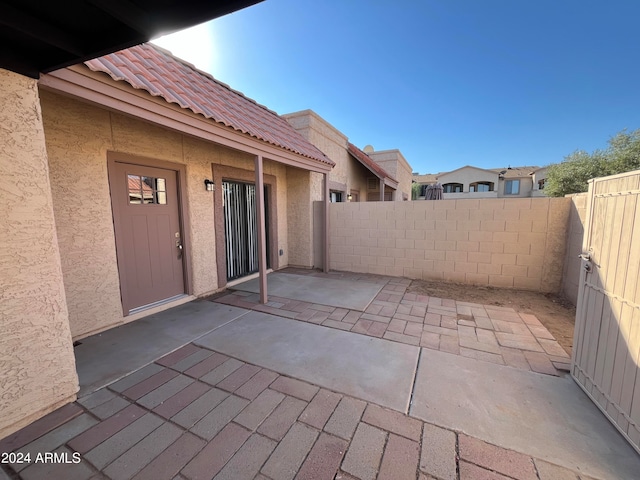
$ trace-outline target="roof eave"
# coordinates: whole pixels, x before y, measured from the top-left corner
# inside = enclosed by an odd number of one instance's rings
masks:
[[[84,65],[75,65],[43,75],[39,81],[39,87],[66,95],[175,130],[191,136],[255,155],[261,155],[266,159],[320,173],[329,173],[335,165],[305,156],[237,131],[174,104],[168,103],[164,99],[151,96],[148,92],[135,89],[127,83],[113,80],[110,76],[98,72],[94,72]]]

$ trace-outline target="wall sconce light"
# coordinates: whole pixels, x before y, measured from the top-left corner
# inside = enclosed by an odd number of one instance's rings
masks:
[[[212,181],[208,179],[205,179],[204,182],[205,187],[207,191],[211,191],[211,192],[215,191],[215,183]]]
[[[348,201],[351,201],[353,197],[352,198],[352,194],[348,194],[347,197]]]

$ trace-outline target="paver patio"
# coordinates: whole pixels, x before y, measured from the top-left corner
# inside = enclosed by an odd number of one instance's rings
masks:
[[[568,377],[554,377],[570,360],[534,316],[519,314],[510,309],[472,304],[407,294],[409,280],[390,277],[288,269],[289,273],[368,282],[381,286],[379,293],[363,311],[272,296],[268,305],[260,305],[250,292],[227,292],[165,312],[103,334],[83,341],[81,359],[88,365],[134,363],[127,375],[103,388],[82,390],[81,398],[1,441],[0,452],[32,452],[30,464],[0,464],[0,479],[151,479],[249,478],[278,480],[282,478],[372,479],[376,478],[459,479],[626,479],[640,468],[640,459]],[[381,367],[365,355],[391,350],[419,352],[408,367],[411,409],[381,406],[384,395],[365,395],[367,382],[385,386],[397,397],[398,389],[384,382],[385,375],[398,376],[387,358]],[[161,356],[156,349],[138,355],[141,343],[158,341],[174,352]],[[36,453],[55,452],[67,464],[35,463]],[[191,340],[182,341],[187,329]]]
[[[464,302],[421,295],[406,292],[411,280],[402,278],[347,272],[333,272],[326,274],[313,270],[288,268],[281,271],[290,274],[303,275],[384,285],[382,289],[370,304],[362,311],[321,304],[314,304],[290,298],[270,296],[267,305],[259,304],[259,294],[239,290],[226,292],[211,297],[212,301],[324,326],[423,347],[543,374],[558,375],[560,371],[570,371],[570,357],[550,333],[534,315],[516,312],[513,308]]]
[[[0,452],[31,453],[32,463],[1,465],[0,478],[43,479],[253,479],[426,479],[461,480],[504,479],[590,479],[577,473],[526,455],[492,445],[464,434],[445,429],[369,403],[230,358],[212,350],[189,344],[110,385],[58,410],[0,442]],[[66,453],[71,463],[73,451],[81,454],[79,463],[56,464],[35,463],[36,454],[45,452]]]

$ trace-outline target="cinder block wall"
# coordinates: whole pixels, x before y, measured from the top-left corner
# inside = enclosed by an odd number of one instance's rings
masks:
[[[588,193],[574,194],[568,197],[571,201],[567,237],[567,243],[563,275],[562,290],[565,296],[575,305],[577,304],[578,291],[582,262],[578,256],[582,251],[582,245],[586,221],[586,209]]]
[[[475,199],[407,202],[335,203],[330,205],[330,269],[402,276],[414,279],[423,279],[550,292],[561,292],[571,198],[524,198],[520,199]]]

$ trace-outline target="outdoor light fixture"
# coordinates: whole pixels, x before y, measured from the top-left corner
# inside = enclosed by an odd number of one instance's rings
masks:
[[[347,198],[350,202],[352,199],[352,194],[348,194],[347,197]]]
[[[215,191],[215,183],[212,181],[208,179],[205,179],[204,182],[205,187],[207,191]]]

